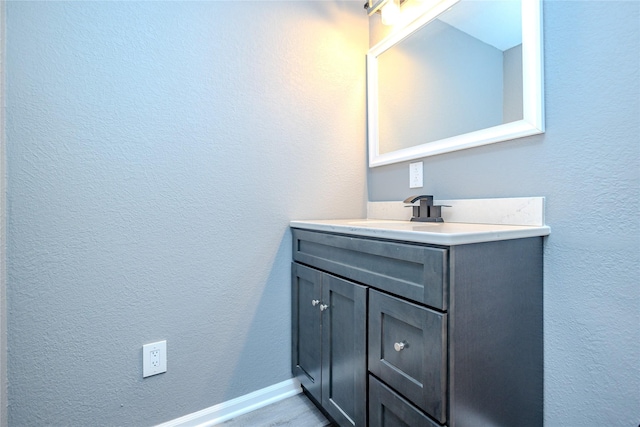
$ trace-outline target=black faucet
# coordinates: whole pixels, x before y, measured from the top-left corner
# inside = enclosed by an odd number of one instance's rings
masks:
[[[444,222],[441,216],[441,207],[447,205],[441,205],[435,206],[433,203],[433,195],[418,195],[416,196],[411,196],[404,200],[404,203],[408,204],[412,204],[419,200],[421,205],[417,206],[412,206],[413,210],[413,216],[410,221],[425,222]]]

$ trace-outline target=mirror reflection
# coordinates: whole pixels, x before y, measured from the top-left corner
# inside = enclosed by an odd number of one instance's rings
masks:
[[[379,99],[379,153],[385,153],[499,125],[522,119],[522,46],[520,1],[462,1],[378,57]]]
[[[368,58],[368,118],[370,167],[458,150],[544,132],[542,95],[541,6],[538,0],[441,0],[439,4],[399,30],[392,31],[369,51]]]

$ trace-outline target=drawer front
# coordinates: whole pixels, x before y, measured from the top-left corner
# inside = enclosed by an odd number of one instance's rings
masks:
[[[431,416],[441,423],[446,422],[447,396],[447,315],[376,291],[370,290],[368,323],[369,329],[368,362],[370,371]]]
[[[448,249],[383,241],[303,230],[293,228],[293,256],[294,260],[379,289],[443,310],[447,310],[448,290]]]
[[[379,381],[374,376],[369,376],[369,417],[371,426],[408,427],[440,427],[440,425],[433,421],[400,395]]]

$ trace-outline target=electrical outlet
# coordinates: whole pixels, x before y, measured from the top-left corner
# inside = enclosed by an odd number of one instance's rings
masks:
[[[156,368],[159,367],[160,363],[160,351],[158,350],[152,350],[150,353],[150,359],[152,367]]]
[[[410,183],[409,188],[419,188],[423,187],[423,162],[416,162],[410,164]]]
[[[165,340],[143,345],[143,378],[154,375],[166,372],[167,370],[167,344]]]

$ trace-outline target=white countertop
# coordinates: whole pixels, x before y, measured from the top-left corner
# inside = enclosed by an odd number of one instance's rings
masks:
[[[529,226],[459,223],[448,222],[442,223],[414,222],[399,220],[360,219],[342,219],[340,220],[305,220],[291,221],[290,226],[295,228],[379,238],[442,245],[456,245],[523,238],[550,235],[550,228],[546,226]]]

